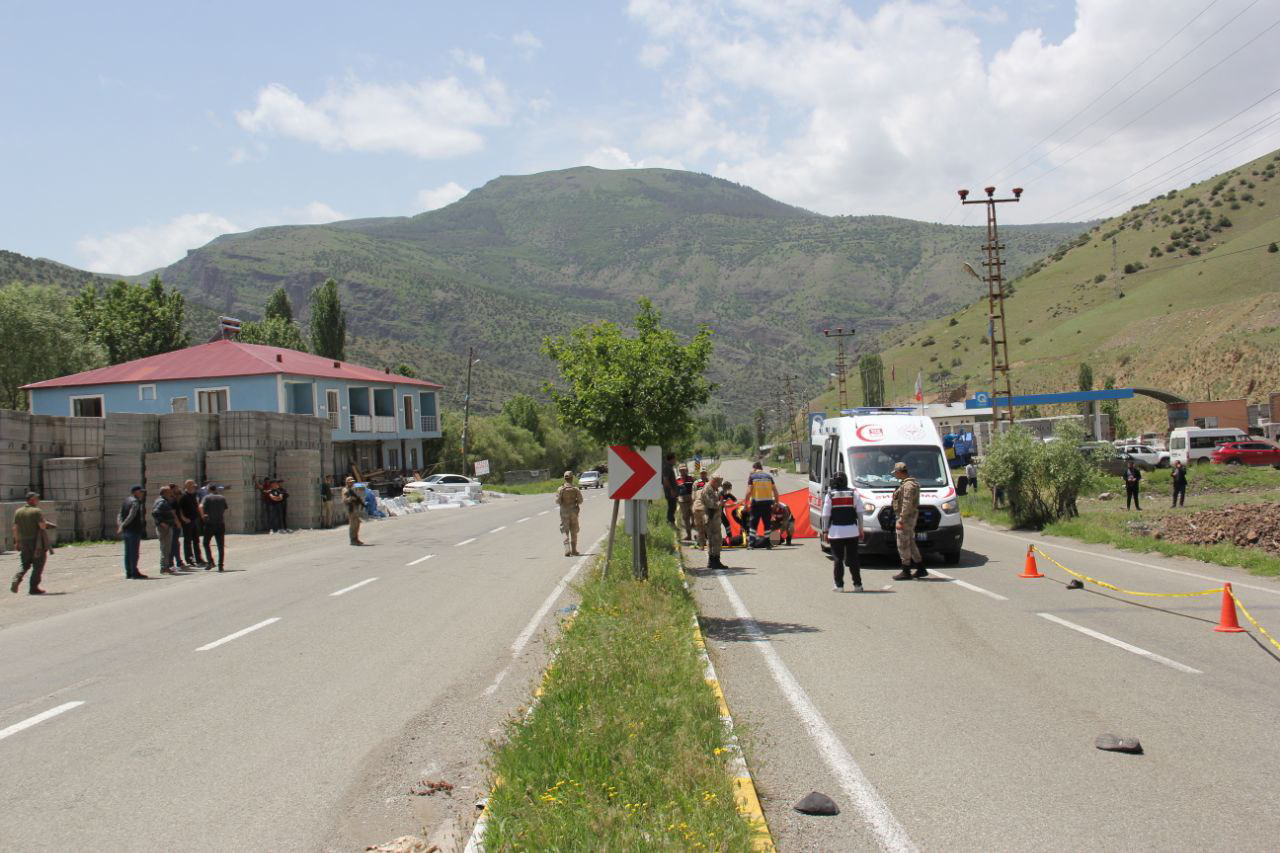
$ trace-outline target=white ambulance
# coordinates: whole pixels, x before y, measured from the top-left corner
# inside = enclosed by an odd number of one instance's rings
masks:
[[[815,530],[819,529],[821,506],[833,474],[844,473],[864,509],[865,537],[858,551],[865,554],[897,554],[891,498],[898,482],[893,473],[894,464],[902,461],[921,486],[920,511],[914,535],[921,551],[937,551],[950,565],[959,562],[963,540],[963,529],[956,491],[940,437],[931,419],[909,410],[885,409],[856,409],[843,416],[814,421],[810,438],[809,491],[810,518]]]

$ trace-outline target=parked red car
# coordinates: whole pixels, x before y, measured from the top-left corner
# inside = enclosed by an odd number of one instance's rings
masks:
[[[1247,465],[1259,466],[1268,465],[1280,469],[1280,446],[1262,441],[1237,441],[1223,444],[1214,450],[1211,458],[1213,463],[1220,464]]]

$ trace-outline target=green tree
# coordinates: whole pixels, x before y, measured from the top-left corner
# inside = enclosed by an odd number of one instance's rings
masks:
[[[549,384],[544,385],[564,422],[578,428],[598,444],[656,445],[672,449],[691,438],[696,424],[692,413],[707,402],[714,387],[705,377],[712,349],[711,330],[703,324],[689,344],[681,344],[673,331],[662,327],[660,314],[647,299],[641,299],[634,321],[635,335],[628,335],[615,323],[603,321],[576,329],[569,337],[546,337],[541,352],[557,364],[565,389]]]
[[[418,374],[415,368],[408,364],[401,362],[392,371],[397,375],[398,375],[410,378],[418,378]]]
[[[861,357],[859,363],[863,393],[863,405],[870,407],[884,406],[884,377],[883,362],[880,354],[868,354]]]
[[[1120,405],[1118,400],[1107,400],[1100,403],[1100,409],[1102,414],[1109,416],[1113,435],[1118,438],[1126,437],[1128,429],[1127,425],[1120,415]],[[1104,390],[1111,390],[1115,388],[1115,378],[1109,375],[1104,381]]]
[[[268,317],[261,321],[247,321],[243,323],[237,339],[245,343],[269,345],[307,352],[307,346],[297,325],[293,321],[277,316]]]
[[[27,394],[19,389],[25,384],[74,373],[97,366],[101,363],[101,356],[87,340],[77,322],[67,322],[68,301],[62,291],[55,286],[12,283],[0,289],[0,340],[5,341],[4,354],[0,361],[0,408],[23,410],[27,409]]]
[[[315,353],[329,359],[345,360],[346,328],[346,316],[341,304],[336,280],[330,278],[312,292],[310,299],[310,337],[312,349]]]
[[[1095,460],[1079,451],[1079,446],[1085,439],[1085,434],[1078,424],[1060,421],[1056,430],[1058,441],[1042,442],[1022,426],[1016,425],[996,438],[986,454],[981,475],[988,487],[1003,489],[1013,523],[1017,527],[1038,529],[1053,521],[1078,515],[1076,504],[1079,495],[1097,481],[1099,475]]]
[[[753,414],[754,436],[755,442],[751,450],[753,457],[765,443],[767,436],[767,417],[763,408],[757,408]]]
[[[737,449],[746,449],[751,447],[753,434],[751,425],[746,424],[740,424],[734,434],[733,443]]]
[[[290,323],[294,320],[292,307],[287,292],[283,286],[279,286],[269,297],[264,310],[264,320],[280,319]]]
[[[185,308],[184,296],[175,289],[167,290],[157,275],[147,284],[135,284],[120,280],[101,290],[95,285],[87,285],[73,301],[72,311],[90,340],[105,352],[109,364],[117,364],[186,347],[190,343],[188,333],[184,330]]]
[[[539,413],[539,406],[533,398],[525,394],[516,394],[507,400],[503,405],[502,410],[505,417],[514,425],[524,429],[534,436],[535,440],[541,443],[545,437]]]
[[[1078,368],[1078,390],[1083,391],[1092,391],[1094,380],[1092,367],[1087,363],[1081,363]],[[1080,403],[1080,413],[1087,416],[1091,410],[1091,403]]]

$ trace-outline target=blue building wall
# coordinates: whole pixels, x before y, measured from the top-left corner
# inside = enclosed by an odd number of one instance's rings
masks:
[[[332,441],[386,441],[417,439],[419,465],[422,461],[421,439],[441,437],[438,392],[393,382],[338,380],[303,376],[271,375],[164,381],[153,383],[119,383],[30,390],[30,405],[32,413],[64,416],[72,414],[72,400],[77,397],[101,396],[104,413],[119,412],[164,414],[174,411],[174,398],[186,398],[186,411],[199,411],[197,391],[221,389],[227,390],[227,409],[309,414],[328,419],[333,423]],[[358,403],[361,399],[375,405],[368,390],[380,391],[384,418],[391,418],[393,422],[372,418],[359,424],[370,429],[353,431],[351,403],[353,389]],[[329,390],[337,393],[338,408],[331,416]],[[432,429],[423,429],[423,414],[437,418]],[[405,397],[410,397],[411,419],[406,420]],[[398,467],[407,466],[407,452]],[[388,466],[386,450],[381,464]]]

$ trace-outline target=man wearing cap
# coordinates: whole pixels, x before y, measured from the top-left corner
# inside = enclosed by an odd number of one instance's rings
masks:
[[[564,482],[557,490],[555,500],[560,512],[561,524],[561,530],[564,536],[565,556],[577,556],[577,538],[579,530],[579,513],[583,498],[581,492],[573,483],[573,471],[564,471]]]
[[[721,494],[722,479],[718,474],[711,477],[708,483],[698,494],[698,503],[706,520],[703,529],[703,536],[708,546],[708,569],[720,569],[724,568],[720,558],[723,537],[721,525],[721,513],[722,509]]]
[[[690,541],[693,537],[693,494],[694,482],[690,475],[687,465],[680,465],[679,474],[676,481],[681,522],[684,532],[683,540]]]
[[[205,552],[209,559],[206,572],[212,567],[212,552],[210,548],[210,540],[216,541],[218,549],[217,571],[224,572],[225,526],[225,515],[228,505],[220,485],[213,484],[208,486],[208,492],[199,505],[202,522],[202,534]]]
[[[147,577],[138,571],[141,544],[146,532],[144,510],[145,490],[142,485],[134,485],[130,491],[130,496],[126,498],[118,514],[118,529],[124,545],[124,564],[126,579],[143,579]]]
[[[359,537],[359,533],[361,522],[361,514],[364,502],[355,485],[354,477],[347,476],[342,493],[343,504],[347,514],[349,533],[349,541],[351,546],[359,546],[364,544]]]
[[[175,541],[174,533],[177,523],[177,516],[173,496],[168,486],[162,486],[159,497],[153,503],[151,512],[156,528],[156,533],[160,548],[160,574],[176,574],[175,565]]]
[[[20,571],[15,575],[10,587],[12,593],[17,593],[26,574],[30,570],[29,595],[42,595],[45,591],[39,587],[49,549],[47,528],[54,525],[44,519],[43,513],[39,506],[39,494],[30,490],[26,495],[25,505],[15,512],[13,526],[14,541],[20,552]]]
[[[894,464],[893,474],[900,482],[893,495],[892,506],[895,518],[895,530],[897,549],[903,569],[892,579],[903,580],[928,577],[928,573],[924,566],[915,538],[915,530],[919,512],[920,487],[918,481],[910,476],[906,463],[898,462]]]

